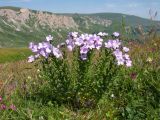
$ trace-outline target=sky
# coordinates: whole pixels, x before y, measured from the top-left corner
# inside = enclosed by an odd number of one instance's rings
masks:
[[[157,10],[158,14],[156,18],[154,19],[156,20],[160,20],[160,0],[0,0],[0,6],[14,6],[33,9],[35,10],[48,11],[55,13],[97,13],[104,12],[121,13],[139,16],[145,18],[150,18],[149,11],[150,10],[153,15]]]

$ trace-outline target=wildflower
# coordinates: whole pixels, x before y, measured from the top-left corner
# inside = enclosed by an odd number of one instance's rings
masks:
[[[43,48],[43,44],[42,43],[38,43],[38,47],[37,45],[38,49],[42,49]]]
[[[45,57],[46,59],[50,56],[54,55],[57,58],[63,58],[62,53],[59,48],[62,46],[66,45],[69,50],[69,51],[73,51],[76,46],[77,48],[77,45],[80,49],[80,57],[82,60],[86,60],[87,58],[87,54],[89,51],[90,50],[95,49],[100,50],[103,45],[103,39],[100,37],[106,36],[109,34],[107,33],[100,32],[97,34],[83,34],[79,35],[78,32],[70,32],[68,36],[68,38],[65,42],[65,43],[58,44],[57,47],[55,47],[49,42],[54,38],[50,35],[46,37],[46,41],[37,44],[37,45],[31,42],[29,45],[29,47],[35,55],[34,56],[32,55],[30,56],[28,62],[32,62],[36,59],[41,56]],[[131,67],[132,65],[132,60],[131,62],[129,55],[126,53],[129,52],[129,48],[121,46],[121,41],[118,39],[114,40],[108,40],[108,41],[104,43],[105,47],[110,49],[113,51],[113,55],[115,56],[118,65],[126,65],[127,67]],[[112,33],[116,37],[114,38],[118,38],[121,35],[117,32]]]
[[[105,42],[105,47],[108,48],[112,48],[112,44],[113,40],[108,40],[108,42]]]
[[[72,51],[74,49],[75,45],[73,41],[71,40],[73,39],[68,39],[66,40],[67,48],[70,50],[68,51]]]
[[[118,49],[116,49],[113,53],[116,57],[117,58],[121,58],[123,56],[122,51],[121,51]]]
[[[107,36],[108,36],[108,33],[103,32],[105,33],[101,32],[99,32],[97,35],[102,37]]]
[[[80,49],[80,53],[83,54],[88,54],[86,53],[90,50],[85,46],[82,46]]]
[[[79,46],[83,45],[83,41],[84,42],[82,38],[77,38],[75,41],[75,45]]]
[[[112,45],[113,49],[115,49],[120,48],[118,47],[122,44],[121,43],[117,38],[117,40],[113,40]]]
[[[116,96],[113,94],[111,94],[111,97],[114,98]]]
[[[48,41],[48,42],[54,39],[53,38],[50,34],[49,36],[46,37],[46,41]]]
[[[116,37],[119,37],[121,35],[117,32],[115,32],[112,34]]]
[[[37,69],[37,72],[40,72],[40,69]]]
[[[13,104],[11,104],[10,107],[11,110],[15,111],[16,110],[16,106]]]
[[[78,32],[72,32],[71,35],[75,38],[79,37],[78,36]]]
[[[81,54],[81,59],[83,60],[87,60],[87,54]]]
[[[124,54],[125,61],[126,60],[130,60],[129,55],[128,54]]]
[[[0,95],[0,103],[2,101],[2,97]]]
[[[39,53],[35,55],[35,58],[37,58],[41,55]]]
[[[130,75],[131,79],[135,79],[137,75],[135,72],[132,72]]]
[[[32,49],[34,45],[34,43],[32,42],[29,43],[29,48]]]
[[[150,57],[148,57],[147,60],[147,62],[152,62],[154,60]]]
[[[107,48],[114,49],[118,49],[121,44],[121,43],[118,39],[116,40],[107,40],[109,41],[105,43],[105,47]]]
[[[28,57],[28,62],[33,62],[35,59],[36,58],[32,55]]]
[[[40,52],[40,56],[41,55],[46,58],[48,58],[48,52],[47,54],[43,48]]]
[[[125,52],[129,52],[129,48],[125,47],[123,47],[123,51]]]
[[[132,61],[131,60],[127,60],[126,62],[126,66],[129,67],[133,66],[132,65]]]
[[[57,58],[58,58],[62,57],[62,53],[61,52],[58,48],[54,47],[53,47],[52,51],[54,56]]]
[[[28,79],[31,79],[31,76],[28,76]]]
[[[0,109],[2,110],[6,110],[6,105],[2,104],[1,103]]]
[[[31,49],[33,53],[39,52],[38,51],[38,46],[37,45],[33,45]],[[31,46],[30,45],[30,47],[31,47]]]

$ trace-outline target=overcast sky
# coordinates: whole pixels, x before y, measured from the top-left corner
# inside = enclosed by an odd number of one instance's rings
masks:
[[[56,13],[94,13],[105,12],[122,13],[134,15],[146,18],[149,18],[149,10],[151,9],[153,12],[153,14],[156,10],[158,13],[158,17],[157,15],[156,19],[160,20],[160,0],[0,0],[0,6],[15,6],[20,7],[33,9],[37,10],[41,10],[48,11]]]

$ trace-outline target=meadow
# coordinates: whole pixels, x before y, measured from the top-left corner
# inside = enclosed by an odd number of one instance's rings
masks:
[[[159,120],[160,116],[160,50],[160,37],[156,37],[152,37],[147,41],[141,44],[134,42],[127,42],[126,45],[130,50],[129,54],[133,63],[132,67],[128,68],[124,67],[118,67],[116,71],[116,75],[113,75],[109,82],[108,82],[105,90],[101,97],[95,106],[79,107],[78,108],[67,103],[63,103],[64,91],[60,89],[57,94],[53,93],[50,93],[46,83],[48,78],[42,79],[40,72],[41,72],[38,62],[32,63],[28,63],[26,57],[32,54],[28,49],[0,49],[0,62],[4,64],[0,64],[0,119],[3,120],[65,120]],[[59,100],[63,102],[59,104],[57,101],[52,99],[52,95],[58,95]],[[87,93],[88,94],[81,97],[93,98],[91,93]],[[55,77],[53,73],[51,77]],[[90,81],[87,81],[90,86]],[[44,93],[41,92],[43,89]],[[71,59],[73,57],[68,57]],[[51,70],[53,69],[47,67]],[[74,76],[72,76],[75,80]],[[64,79],[63,77],[60,79]],[[52,86],[55,90],[54,86]]]
[[[26,59],[31,53],[31,51],[27,48],[0,48],[0,63],[13,62],[20,60]]]

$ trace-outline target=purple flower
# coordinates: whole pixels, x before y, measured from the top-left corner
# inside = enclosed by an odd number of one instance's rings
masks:
[[[121,51],[118,49],[117,49],[112,53],[117,57],[122,57],[123,56],[122,51]]]
[[[1,110],[6,110],[6,105],[2,104],[1,103],[1,107],[0,105]]]
[[[129,52],[129,48],[125,47],[123,47],[123,51],[125,52]]]
[[[78,36],[78,32],[72,32],[71,35],[75,38],[79,37]]]
[[[54,47],[53,46],[53,51],[52,49],[53,55],[57,58],[62,58],[62,54],[60,50],[58,48]]]
[[[13,104],[11,104],[10,107],[11,110],[16,111],[16,106]]]
[[[80,54],[87,54],[89,50],[86,46],[82,46],[80,49]]]
[[[120,65],[124,65],[125,60],[121,57],[119,58],[117,58],[117,64]]]
[[[128,54],[124,54],[124,58],[127,60],[131,60],[130,59]]]
[[[34,61],[35,59],[36,58],[32,55],[28,57],[28,62],[30,62],[30,63]]]
[[[77,38],[75,41],[75,45],[80,46],[84,43],[83,39],[81,38]]]
[[[68,51],[73,51],[73,50],[75,46],[74,41],[72,39],[68,39],[66,40],[67,48],[70,50]]]
[[[48,58],[48,52],[47,54],[43,48],[39,53],[40,53],[40,55],[44,56],[42,57]]]
[[[48,41],[48,42],[54,39],[53,38],[51,35],[49,35],[46,37],[46,41]]]
[[[119,37],[121,35],[117,32],[115,32],[112,34],[116,37]]]
[[[80,56],[82,60],[87,60],[87,54],[81,54],[81,56]]]
[[[119,48],[119,47],[121,44],[122,43],[118,40],[113,40],[112,45],[113,49],[115,49]]]
[[[116,49],[120,47],[121,43],[119,40],[108,40],[108,42],[105,42],[105,47],[108,48],[112,49]]]
[[[132,61],[131,60],[127,60],[126,62],[126,66],[129,67],[133,66],[132,65]]]
[[[33,53],[34,51],[34,53],[38,52],[38,46],[37,45],[33,45],[31,49]]]
[[[46,53],[51,53],[53,51],[49,48],[47,48],[45,49]]]
[[[98,51],[102,46],[102,42],[98,41],[96,43],[95,41],[95,46]]]
[[[70,39],[76,39],[78,36],[78,32],[69,32],[68,37]]]
[[[0,95],[0,103],[2,101],[2,97]]]
[[[113,40],[108,40],[108,42],[105,42],[105,47],[108,48],[112,48],[113,44],[112,46],[113,42]]]
[[[29,43],[29,48],[32,49],[34,45],[34,43],[32,42]]]
[[[42,49],[43,48],[43,44],[42,43],[38,43],[38,47],[37,45],[38,49]]]
[[[96,48],[95,47],[95,45],[93,39],[89,38],[91,39],[87,40],[85,46],[86,46],[90,49]]]
[[[131,79],[135,79],[137,77],[137,73],[133,72],[130,74]]]

